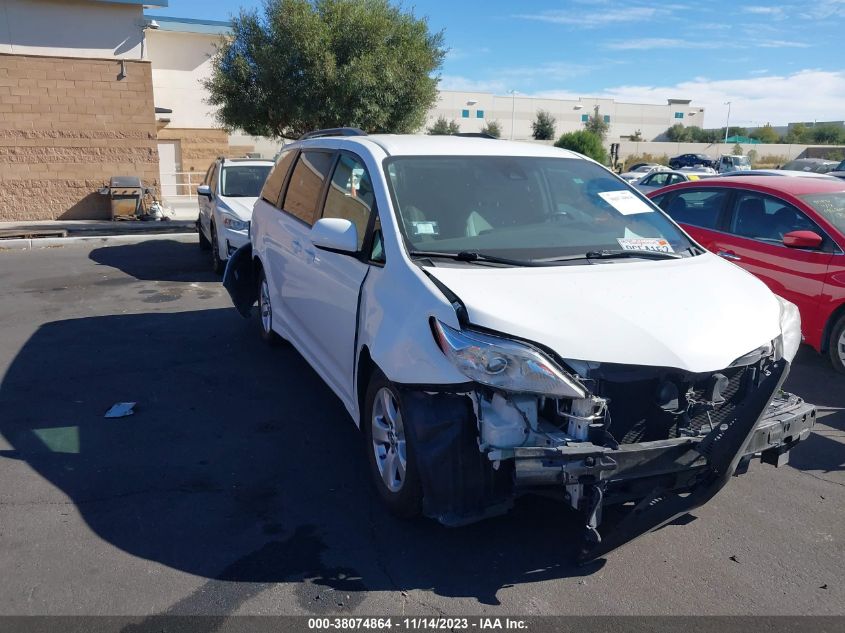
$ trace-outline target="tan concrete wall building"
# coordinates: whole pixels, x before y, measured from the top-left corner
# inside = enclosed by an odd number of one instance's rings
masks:
[[[89,219],[110,217],[107,199],[96,192],[113,175],[138,175],[149,186],[158,187],[158,160],[151,67],[145,56],[145,35],[144,6],[165,6],[167,1],[53,0],[0,0],[0,220]]]

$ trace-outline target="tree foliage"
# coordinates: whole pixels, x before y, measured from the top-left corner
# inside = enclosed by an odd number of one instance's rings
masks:
[[[460,133],[460,126],[455,120],[447,121],[446,117],[440,116],[431,127],[427,129],[428,134],[433,135],[454,135]]]
[[[741,156],[745,153],[744,152],[742,145],[739,143],[735,143],[732,149],[732,155],[737,156]]]
[[[495,138],[500,138],[502,132],[500,123],[497,120],[487,121],[481,131],[481,132],[489,135]]]
[[[603,144],[602,138],[595,133],[588,130],[581,130],[564,134],[554,143],[556,147],[567,149],[580,153],[593,159],[603,164],[608,163],[608,157]]]
[[[549,140],[554,139],[556,119],[549,112],[542,110],[537,112],[535,120],[532,123],[532,135],[535,140]]]
[[[786,134],[783,139],[783,143],[794,144],[802,144],[808,142],[810,139],[809,131],[807,127],[801,123],[797,123],[789,127]]]
[[[845,143],[845,130],[840,125],[832,124],[819,124],[810,128],[810,137],[811,141],[817,144],[834,144]]]
[[[629,136],[629,140],[635,142],[640,142],[644,140],[643,137],[642,132],[639,128],[636,131]]]
[[[779,135],[769,123],[766,123],[765,125],[753,131],[750,135],[750,137],[758,140],[762,143],[778,143],[780,139]]]
[[[410,132],[419,129],[436,98],[438,78],[432,75],[441,67],[445,54],[442,32],[430,33],[427,22],[383,0],[265,0],[262,16],[255,10],[244,10],[233,21],[232,37],[222,41],[214,58],[211,77],[205,81],[210,104],[218,107],[218,120],[229,129],[240,128],[250,134],[277,137],[295,137],[314,129],[348,126],[359,127],[369,132]]]
[[[585,129],[599,137],[601,141],[604,141],[607,135],[609,129],[609,125],[599,113],[599,107],[597,104],[594,108],[594,112],[585,123]]]
[[[676,123],[667,129],[666,134],[667,139],[672,142],[689,142],[691,138],[688,128],[679,123]]]

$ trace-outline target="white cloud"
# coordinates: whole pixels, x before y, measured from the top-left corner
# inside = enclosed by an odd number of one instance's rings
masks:
[[[833,17],[845,17],[845,0],[814,0],[801,16],[808,19],[825,19]]]
[[[778,7],[753,5],[741,8],[744,13],[767,16],[775,18],[782,18],[784,13],[782,8]]]
[[[477,80],[455,75],[442,75],[440,79],[439,88],[441,90],[497,93],[502,94],[511,89],[503,80]]]
[[[842,105],[845,101],[845,71],[803,70],[789,75],[759,76],[747,79],[729,80],[711,80],[699,78],[669,86],[622,86],[610,89],[597,96],[612,98],[623,102],[646,103],[664,103],[667,98],[690,98],[693,105],[707,108],[705,126],[716,127],[724,124],[720,121],[726,113],[725,101],[732,101],[731,120],[740,125],[750,125],[756,122],[770,122],[776,125],[794,121],[815,120],[838,120],[842,118]]]
[[[631,7],[627,8],[615,8],[611,10],[590,12],[562,10],[554,10],[531,14],[519,14],[512,17],[516,18],[558,24],[585,27],[597,27],[622,23],[650,20],[656,17],[661,11],[654,7]]]
[[[765,39],[754,42],[755,45],[762,48],[808,48],[812,46],[809,43],[788,40],[770,39]]]
[[[707,41],[694,41],[671,38],[642,38],[613,42],[607,45],[608,48],[614,50],[647,50],[660,49],[683,48],[712,48],[714,43]]]

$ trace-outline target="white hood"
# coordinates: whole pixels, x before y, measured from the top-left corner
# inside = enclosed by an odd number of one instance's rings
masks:
[[[221,196],[221,201],[235,214],[242,220],[247,221],[251,221],[254,206],[258,199],[257,197],[225,197]]]
[[[759,279],[709,253],[679,260],[640,261],[620,260],[591,264],[533,268],[501,268],[470,265],[458,267],[425,267],[464,302],[471,323],[548,346],[565,359],[680,368],[694,372],[716,371],[727,367],[735,360],[780,335],[780,309],[776,297]]]

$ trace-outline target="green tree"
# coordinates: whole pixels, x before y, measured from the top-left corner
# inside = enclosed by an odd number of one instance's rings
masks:
[[[556,120],[549,112],[542,110],[538,111],[535,119],[532,123],[532,135],[535,140],[550,140],[554,138]]]
[[[754,138],[764,143],[777,143],[779,140],[779,136],[770,124],[766,123],[765,125],[757,129],[749,135]]]
[[[447,121],[446,117],[440,116],[431,127],[427,129],[428,134],[433,135],[454,135],[460,133],[460,126],[455,120]]]
[[[734,126],[728,127],[728,137],[738,136],[742,136],[744,137],[748,136],[748,132],[746,128],[742,127]],[[719,139],[723,141],[725,137],[725,128],[723,127],[720,131]]]
[[[732,155],[737,156],[741,156],[745,153],[740,143],[736,143],[733,147],[732,151]]]
[[[502,133],[501,126],[499,122],[495,120],[486,122],[486,123],[482,129],[481,132],[489,135],[495,138],[500,138]]]
[[[692,139],[689,129],[679,123],[677,123],[667,129],[665,134],[668,140],[672,142],[690,142]]]
[[[601,137],[594,133],[588,130],[581,130],[564,134],[554,143],[556,147],[567,149],[583,154],[603,164],[607,164],[608,158]]]
[[[813,142],[819,144],[836,144],[845,142],[845,130],[840,126],[833,124],[820,124],[810,128],[810,137]]]
[[[808,142],[810,139],[809,131],[807,127],[801,123],[797,123],[788,127],[787,133],[783,139],[784,142],[790,144],[802,144]]]
[[[640,142],[644,140],[643,137],[642,133],[640,129],[637,129],[634,133],[629,136],[629,140],[635,142]]]
[[[420,128],[437,95],[437,75],[445,55],[442,32],[430,33],[427,22],[384,0],[264,0],[262,16],[255,10],[243,10],[233,21],[232,36],[220,42],[213,63],[211,77],[203,83],[209,92],[209,103],[217,107],[217,116],[223,127],[244,129],[248,134],[276,137],[296,137],[310,130],[353,125],[370,132],[410,132]]]
[[[600,115],[598,104],[594,108],[594,112],[585,123],[585,129],[599,137],[601,141],[604,141],[607,135],[609,128],[609,123],[605,121],[603,116]]]
[[[759,156],[757,151],[753,149],[749,151],[747,155],[752,168],[757,164]]]

